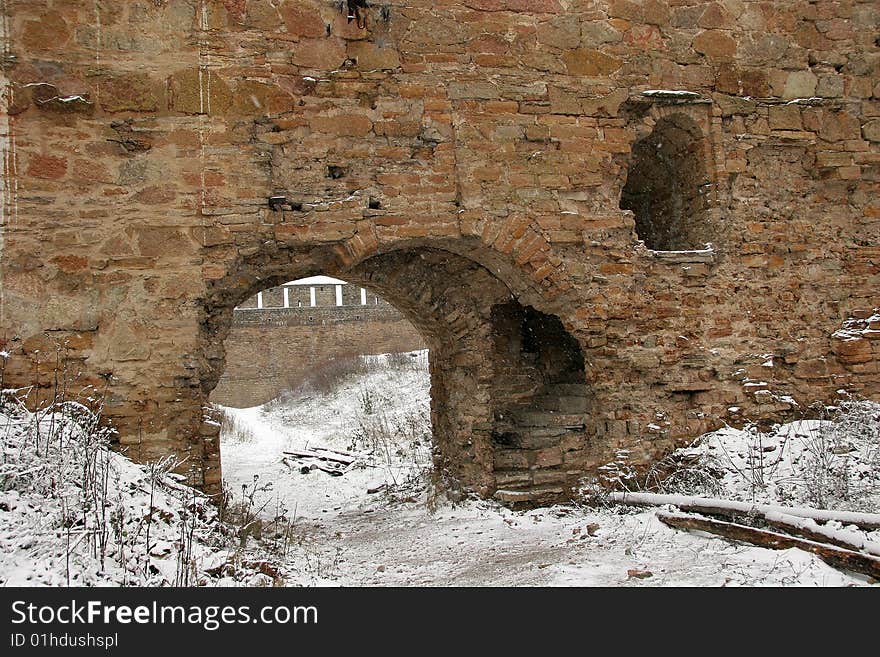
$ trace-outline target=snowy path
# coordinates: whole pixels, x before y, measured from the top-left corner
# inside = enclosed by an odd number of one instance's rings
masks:
[[[394,468],[367,468],[334,478],[319,472],[298,476],[279,463],[280,452],[291,447],[322,446],[345,449],[362,413],[358,401],[366,390],[395,392],[378,400],[391,424],[413,410],[426,408],[428,396],[425,372],[402,373],[373,372],[340,388],[333,396],[308,398],[283,411],[260,412],[257,408],[234,412],[250,428],[251,438],[240,442],[226,440],[223,446],[224,474],[233,489],[252,482],[254,473],[273,482],[273,490],[289,509],[297,508],[296,544],[286,563],[287,584],[370,586],[500,586],[523,585],[566,586],[756,586],[765,585],[842,586],[865,583],[865,579],[836,571],[813,556],[797,550],[775,551],[735,544],[720,539],[673,530],[657,521],[652,511],[618,510],[586,510],[568,506],[517,513],[489,502],[469,501],[454,506],[445,501],[430,511],[423,492],[401,500],[381,493],[368,496],[366,489],[391,479]],[[397,478],[407,470],[397,461]]]
[[[429,513],[422,503],[398,503],[343,509],[304,529],[306,538],[313,546],[290,560],[288,566],[305,585],[434,586],[679,586],[796,585],[841,586],[865,582],[832,569],[813,556],[797,550],[776,551],[736,545],[718,539],[671,530],[657,521],[651,511],[629,514],[585,512],[575,508],[561,507],[518,513],[484,502],[471,502]],[[628,574],[633,570],[652,573],[644,579]],[[586,528],[592,524],[598,525],[591,537]]]
[[[306,393],[291,404],[230,410],[240,430],[237,436],[224,436],[221,443],[224,477],[234,493],[239,493],[243,485],[252,486],[256,474],[258,483],[272,482],[272,496],[278,496],[288,509],[296,509],[297,517],[314,518],[363,497],[367,489],[399,481],[411,471],[414,457],[424,468],[430,464],[429,437],[429,401],[426,352],[413,352],[413,365],[395,371],[379,365],[353,377],[329,394]],[[320,471],[304,475],[292,471],[282,461],[285,451],[311,449],[320,447],[362,453],[374,452],[369,460],[370,467],[354,467],[342,477],[332,478]],[[390,436],[380,445],[367,445],[364,439],[365,430],[378,426],[392,433],[397,429],[405,435]],[[404,439],[420,430],[424,433],[421,444],[415,447]],[[370,357],[374,363],[383,357]],[[365,413],[364,406],[369,406],[370,414]]]

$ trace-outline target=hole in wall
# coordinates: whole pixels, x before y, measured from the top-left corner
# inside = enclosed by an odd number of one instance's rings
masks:
[[[418,243],[374,255],[345,271],[354,284],[366,286],[357,315],[367,316],[381,298],[390,300],[417,329],[430,349],[430,400],[433,474],[432,485],[454,497],[466,491],[503,501],[558,500],[574,485],[574,473],[596,455],[588,450],[586,425],[591,408],[591,395],[585,383],[584,359],[577,342],[557,317],[520,302],[506,281],[474,257]],[[210,365],[202,385],[206,391],[218,389],[225,362],[234,356],[225,346],[234,312],[232,304],[249,305],[244,296],[259,288],[238,273],[214,284],[206,303],[203,339]],[[318,336],[325,328],[320,309],[311,305],[311,298],[304,295],[295,305],[313,319],[312,332]],[[275,285],[289,260],[276,265],[260,259],[254,272],[267,271],[266,286]],[[313,248],[304,256],[314,260],[326,252]],[[273,305],[266,289],[262,300],[251,304]],[[540,301],[527,287],[519,293]],[[513,488],[517,493],[511,499],[503,496]],[[314,269],[309,265],[297,265],[300,271]],[[477,249],[476,256],[490,257]],[[252,343],[265,341],[257,336]]]
[[[705,243],[714,241],[708,221],[708,193],[710,184],[705,163],[705,141],[699,126],[689,117],[679,114],[659,120],[650,134],[636,142],[632,149],[632,159],[620,200],[620,208],[633,211],[635,217],[636,233],[649,249],[664,251],[704,249]]]
[[[496,369],[494,420],[492,440],[496,447],[495,458],[496,474],[508,489],[528,488],[538,482],[565,483],[567,454],[576,451],[575,445],[583,446],[592,405],[590,390],[586,384],[585,360],[580,346],[558,318],[512,300],[507,303],[494,306],[492,312]],[[528,465],[530,477],[525,479],[520,471],[524,464]]]

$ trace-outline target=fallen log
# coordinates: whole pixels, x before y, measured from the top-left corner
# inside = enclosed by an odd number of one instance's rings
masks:
[[[283,451],[284,454],[301,458],[310,458],[340,463],[344,465],[350,465],[356,461],[358,457],[338,454],[329,450],[324,451],[302,450]]]
[[[880,581],[880,558],[818,542],[734,523],[687,514],[680,514],[658,511],[656,515],[660,521],[669,526],[682,529],[707,532],[733,540],[771,549],[782,549],[797,548],[814,554],[833,567],[867,575]]]
[[[816,542],[827,543],[850,550],[862,552],[880,558],[880,543],[869,540],[850,531],[835,529],[820,525],[810,518],[799,517],[779,512],[767,512],[760,515],[762,522],[769,526]]]
[[[293,462],[287,457],[282,457],[282,462],[289,470],[297,472],[301,474],[308,474],[311,470],[313,466],[312,464],[302,461]]]
[[[335,467],[327,465],[320,463],[311,463],[311,466],[317,469],[327,473],[333,476],[342,476],[345,472],[344,468]]]
[[[781,513],[791,516],[811,519],[817,522],[837,521],[845,525],[855,525],[867,531],[880,529],[880,514],[828,510],[805,507],[798,508],[764,504],[758,504],[713,498],[703,498],[694,496],[672,495],[632,492],[614,492],[609,495],[610,500],[619,503],[640,506],[660,506],[669,504],[687,511],[730,517],[740,515],[764,515],[768,513]]]
[[[322,452],[326,452],[334,454],[340,456],[350,458],[353,460],[357,460],[358,458],[362,458],[362,455],[356,453],[328,448],[322,447],[313,447],[312,450]]]
[[[320,470],[334,476],[342,476],[347,470],[347,466],[331,462],[323,462],[320,460],[316,460],[311,457],[306,457],[306,460],[300,460],[293,463],[286,457],[282,457],[282,463],[292,470],[296,470],[303,474],[307,474],[313,469]]]

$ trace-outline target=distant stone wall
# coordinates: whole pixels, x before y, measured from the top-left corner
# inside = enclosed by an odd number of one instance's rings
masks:
[[[248,407],[266,403],[287,388],[296,386],[315,367],[337,356],[351,354],[373,354],[408,351],[425,348],[424,342],[416,329],[391,306],[380,300],[380,305],[273,308],[239,308],[234,312],[233,327],[226,342],[226,369],[211,397],[212,402],[234,407]]]
[[[381,306],[394,309],[384,299],[358,286],[345,283],[308,283],[290,282],[264,290],[242,302],[236,309],[253,309],[354,306]]]

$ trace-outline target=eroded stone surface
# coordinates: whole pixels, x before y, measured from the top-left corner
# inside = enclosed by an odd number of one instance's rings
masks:
[[[232,307],[260,289],[312,273],[336,275],[382,294],[418,327],[432,350],[433,410],[439,469],[448,480],[489,495],[550,499],[611,459],[644,464],[684,440],[725,421],[785,413],[791,402],[832,397],[839,388],[877,397],[878,342],[871,333],[846,344],[830,337],[848,318],[868,318],[876,307],[880,250],[877,5],[869,1],[668,3],[662,0],[413,2],[369,9],[366,30],[347,20],[332,2],[191,1],[100,3],[15,0],[5,3],[2,228],[0,324],[8,359],[3,382],[46,392],[58,361],[106,397],[106,415],[120,428],[119,442],[138,460],[178,452],[194,483],[216,491],[220,478],[217,427],[203,420],[206,398],[221,374]],[[633,213],[619,208],[635,147],[666,122],[693,125],[687,158],[701,162],[701,206],[713,256],[659,258],[639,245]],[[554,354],[524,351],[513,329],[533,312],[558,321],[584,357],[583,381],[554,381]],[[34,84],[87,100],[77,112],[33,100]],[[585,420],[582,429],[552,426],[553,398],[566,399]],[[693,91],[697,97],[644,96],[657,89]],[[266,199],[280,193],[291,203],[273,211]],[[555,385],[582,386],[564,395]]]

